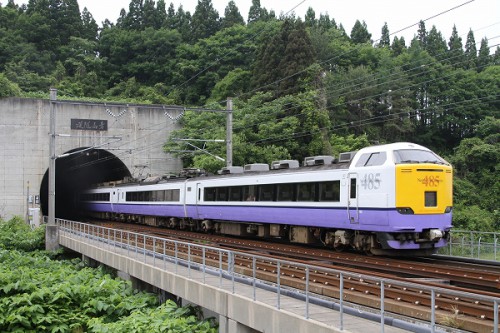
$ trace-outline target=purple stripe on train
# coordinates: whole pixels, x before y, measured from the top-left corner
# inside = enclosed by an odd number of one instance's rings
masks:
[[[91,210],[104,212],[111,211],[117,213],[172,217],[187,217],[197,219],[224,220],[247,222],[285,224],[331,228],[346,228],[350,229],[380,232],[420,232],[425,229],[433,228],[442,230],[451,228],[451,213],[445,214],[419,215],[401,215],[394,209],[372,209],[368,208],[352,209],[349,214],[345,207],[332,208],[286,207],[246,206],[196,205],[185,206],[179,205],[121,204],[89,204]]]

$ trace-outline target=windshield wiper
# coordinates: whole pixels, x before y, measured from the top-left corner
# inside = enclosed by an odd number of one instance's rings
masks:
[[[445,163],[441,161],[435,160],[428,160],[421,162],[424,163],[431,163],[445,165]]]
[[[420,161],[414,160],[404,160],[399,163],[401,163],[405,164],[414,163],[420,163]]]

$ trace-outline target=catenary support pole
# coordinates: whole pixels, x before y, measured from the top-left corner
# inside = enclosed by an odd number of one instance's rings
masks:
[[[56,156],[55,152],[56,122],[56,110],[57,90],[51,87],[50,92],[50,130],[49,137],[50,135],[49,150],[49,169],[48,212],[48,220],[46,228],[46,251],[54,251],[59,248],[58,229],[55,220],[55,174]]]
[[[232,147],[232,142],[233,120],[233,102],[231,98],[227,98],[227,114],[226,135],[226,165],[227,167],[231,167],[233,163],[233,161],[232,154],[233,156]]]

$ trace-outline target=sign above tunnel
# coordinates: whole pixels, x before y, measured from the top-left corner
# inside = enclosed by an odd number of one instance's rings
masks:
[[[107,120],[85,119],[71,119],[71,129],[74,130],[78,130],[99,131],[107,131],[108,129],[108,125]]]

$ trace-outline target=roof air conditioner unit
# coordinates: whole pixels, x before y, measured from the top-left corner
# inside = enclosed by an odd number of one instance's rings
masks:
[[[299,162],[296,160],[280,160],[278,161],[273,161],[271,164],[271,169],[276,170],[281,169],[285,169],[298,168],[299,166]]]
[[[339,162],[341,163],[346,162],[350,162],[355,155],[356,153],[355,151],[353,152],[348,152],[340,153],[339,156]]]
[[[244,166],[244,171],[247,172],[256,172],[269,171],[269,165],[264,163],[255,163],[253,164],[248,164]]]
[[[323,165],[332,164],[335,162],[335,158],[331,156],[313,156],[311,157],[306,157],[304,160],[303,164],[304,166],[308,166]]]
[[[222,175],[231,174],[236,174],[243,173],[243,167],[239,166],[230,166],[228,167],[223,167],[220,171],[219,169],[218,174]]]

